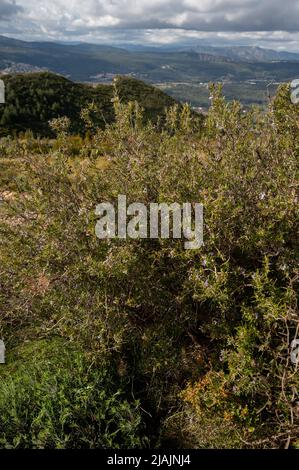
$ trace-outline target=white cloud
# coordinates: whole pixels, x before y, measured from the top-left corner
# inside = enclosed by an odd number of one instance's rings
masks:
[[[281,42],[298,49],[299,17],[299,0],[228,0],[0,0],[0,33],[25,38],[84,40],[129,40],[138,38],[142,41],[163,43],[176,41],[182,38],[212,38],[220,40],[219,32],[225,40],[260,41],[275,44]]]

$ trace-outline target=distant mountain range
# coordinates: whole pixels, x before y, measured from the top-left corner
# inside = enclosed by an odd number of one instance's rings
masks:
[[[262,62],[285,61],[299,61],[299,54],[282,51],[276,51],[269,49],[265,49],[258,47],[246,46],[220,47],[202,46],[193,49],[198,52],[221,56],[228,58],[234,61],[253,62]]]
[[[161,51],[167,52],[176,51],[192,51],[203,54],[207,54],[224,58],[224,57],[232,60],[232,61],[255,62],[289,61],[299,61],[299,53],[293,53],[286,51],[277,51],[270,49],[263,48],[255,46],[211,46],[203,44],[197,44],[193,41],[188,45],[181,45],[177,44],[158,46],[130,45],[125,46],[128,50],[135,51],[150,51],[154,52]]]
[[[0,36],[0,73],[12,73],[48,70],[70,78],[76,81],[89,82],[100,82],[111,81],[114,75],[119,74],[126,75],[154,83],[163,82],[194,82],[223,81],[267,80],[286,81],[299,77],[299,55],[286,52],[280,52],[254,47],[214,47],[202,45],[187,47],[170,48],[120,47],[82,43],[69,44],[46,42],[27,42]]]

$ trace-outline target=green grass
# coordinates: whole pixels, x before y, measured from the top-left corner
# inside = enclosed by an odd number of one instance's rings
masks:
[[[8,352],[6,365],[0,367],[0,411],[1,415],[0,432],[0,447],[8,449],[13,448],[117,448],[141,446],[140,421],[137,402],[130,403],[125,399],[123,390],[117,388],[117,377],[113,377],[113,373],[91,363],[79,348],[62,339],[55,338],[31,342]]]

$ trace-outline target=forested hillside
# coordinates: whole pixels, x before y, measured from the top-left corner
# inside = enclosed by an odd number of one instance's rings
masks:
[[[144,118],[154,122],[165,117],[165,109],[174,105],[176,101],[156,88],[134,79],[125,77],[116,78],[113,85],[102,85],[92,86],[76,83],[57,75],[46,72],[28,74],[6,75],[2,77],[6,87],[6,106],[0,106],[0,134],[5,135],[22,131],[31,130],[37,135],[46,136],[50,134],[49,120],[63,116],[69,117],[71,124],[71,133],[82,133],[87,130],[80,116],[81,110],[88,105],[94,104],[97,110],[94,114],[94,123],[102,129],[106,124],[110,124],[114,121],[113,97],[116,90],[121,100],[126,103],[135,99],[144,109]]]

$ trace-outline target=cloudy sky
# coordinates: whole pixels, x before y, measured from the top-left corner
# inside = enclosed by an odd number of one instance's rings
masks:
[[[226,44],[249,44],[280,49],[299,51],[299,0],[0,0],[0,34],[27,40],[57,40],[119,43],[130,42],[152,44],[172,44],[177,42],[198,40],[217,45]]]

